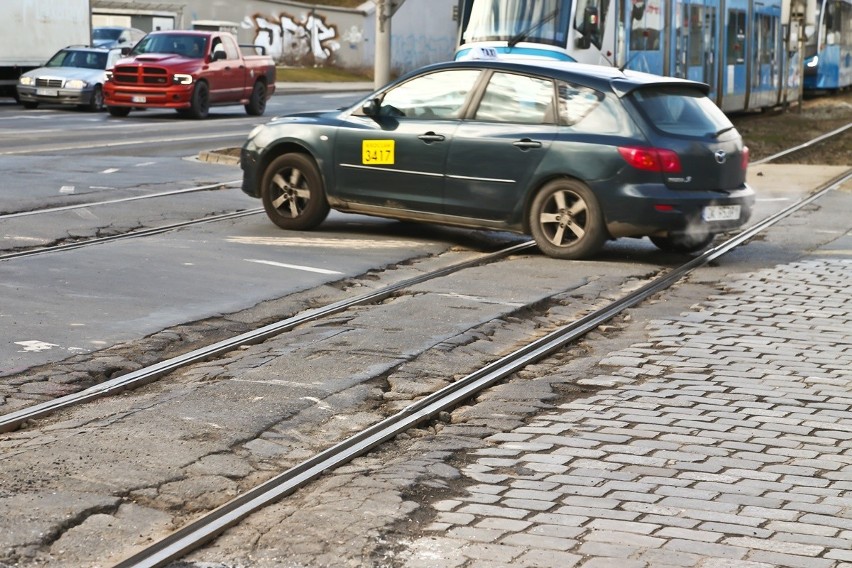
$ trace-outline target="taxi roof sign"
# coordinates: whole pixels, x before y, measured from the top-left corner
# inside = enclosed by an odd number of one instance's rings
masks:
[[[471,49],[470,51],[460,58],[460,60],[495,60],[499,58],[498,52],[496,48],[478,46]]]

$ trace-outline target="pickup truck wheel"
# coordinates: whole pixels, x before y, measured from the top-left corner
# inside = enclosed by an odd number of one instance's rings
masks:
[[[320,224],[327,216],[330,208],[325,195],[321,176],[313,160],[307,155],[295,153],[281,155],[271,162],[264,172],[261,188],[261,198],[267,214],[276,225],[284,229],[295,230],[309,230]]]
[[[205,119],[208,115],[210,103],[209,90],[207,83],[203,82],[196,83],[192,96],[190,110],[189,112],[191,117],[197,119]]]
[[[264,115],[266,104],[266,87],[260,80],[254,84],[251,96],[248,104],[245,105],[245,109],[248,115],[255,116]]]
[[[121,107],[109,106],[108,111],[111,116],[122,117],[128,116],[131,109],[128,107]]]

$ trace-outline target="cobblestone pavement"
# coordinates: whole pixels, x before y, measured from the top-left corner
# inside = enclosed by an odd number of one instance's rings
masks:
[[[726,291],[675,320],[658,320],[651,323],[649,341],[612,353],[599,364],[610,372],[579,381],[598,392],[541,414],[526,425],[493,436],[460,473],[468,488],[433,504],[438,516],[398,557],[409,568],[440,566],[514,567],[657,568],[684,566],[707,568],[847,568],[852,567],[852,288],[852,239],[849,235],[804,260],[741,276],[726,285]]]

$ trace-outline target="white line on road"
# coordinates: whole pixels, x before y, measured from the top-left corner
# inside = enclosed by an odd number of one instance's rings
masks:
[[[244,259],[248,262],[250,262],[291,269],[304,271],[330,275],[336,275],[343,274],[340,272],[318,268],[288,264],[270,261],[255,259]]]

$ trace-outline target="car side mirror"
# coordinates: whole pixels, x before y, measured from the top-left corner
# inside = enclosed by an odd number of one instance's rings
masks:
[[[363,114],[370,117],[375,117],[379,115],[381,105],[381,101],[377,98],[373,98],[368,101],[363,105],[362,110]]]
[[[127,46],[123,47],[121,47],[120,51],[121,55],[126,57],[130,52],[131,51],[131,47]]]
[[[225,51],[221,50],[216,50],[218,51],[213,51],[212,56],[212,61],[216,61],[223,60],[227,57]]]

